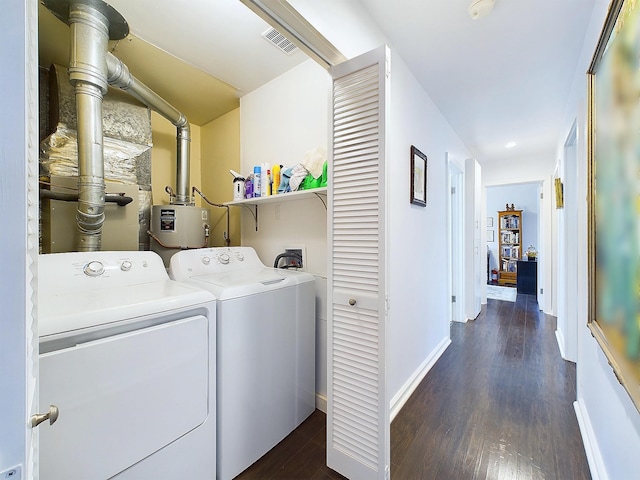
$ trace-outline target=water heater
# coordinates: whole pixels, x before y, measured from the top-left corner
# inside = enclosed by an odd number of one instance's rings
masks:
[[[173,205],[156,205],[152,207],[151,218],[151,249],[162,257],[164,263],[167,268],[172,255],[181,250],[207,247],[209,234],[209,213],[208,209],[192,206],[171,204]]]

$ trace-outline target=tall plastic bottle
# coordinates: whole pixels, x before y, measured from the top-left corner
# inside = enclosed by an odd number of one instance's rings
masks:
[[[268,165],[266,162],[261,165],[261,196],[266,196],[268,195],[267,191],[268,191],[269,180],[268,175]]]
[[[281,169],[280,165],[276,164],[271,169],[273,181],[272,182],[272,194],[275,195],[278,193],[278,189],[280,184],[280,169]]]
[[[271,171],[269,168],[267,171],[267,176],[266,195],[268,196],[272,195],[272,182]]]
[[[254,171],[253,192],[253,196],[256,197],[260,197],[261,195],[262,190],[261,186],[262,184],[261,166],[257,165],[258,166],[254,166]]]
[[[250,174],[246,180],[245,181],[245,198],[252,198],[253,196],[253,174]]]

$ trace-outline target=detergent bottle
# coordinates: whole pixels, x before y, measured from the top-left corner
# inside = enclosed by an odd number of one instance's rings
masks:
[[[272,179],[272,194],[274,195],[278,193],[278,189],[280,184],[280,174],[281,166],[278,164],[274,164],[271,169],[273,181]]]

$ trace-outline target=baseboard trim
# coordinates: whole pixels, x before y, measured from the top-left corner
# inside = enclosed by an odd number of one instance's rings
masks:
[[[327,396],[316,392],[315,396],[315,400],[316,408],[326,414],[327,412]]]
[[[564,348],[565,342],[563,334],[561,330],[557,329],[556,328],[555,333],[555,334],[557,342],[560,352],[562,358],[566,360],[567,360],[565,354]]]
[[[429,371],[451,343],[451,339],[447,337],[443,339],[433,352],[429,355],[391,400],[390,405],[390,421],[392,421]]]
[[[573,404],[582,438],[591,474],[593,480],[608,480],[608,477],[594,431],[591,424],[588,413],[582,402],[576,400]]]

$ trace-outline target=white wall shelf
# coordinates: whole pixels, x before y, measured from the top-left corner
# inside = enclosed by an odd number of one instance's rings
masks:
[[[306,190],[302,190],[269,196],[252,198],[225,202],[224,205],[234,206],[239,205],[241,206],[246,205],[257,205],[271,203],[279,203],[289,201],[299,200],[313,196],[322,197],[326,200],[327,191],[327,187],[322,187]]]
[[[270,204],[301,200],[306,198],[317,197],[323,204],[326,210],[327,206],[326,196],[327,198],[327,187],[322,187],[313,189],[290,192],[281,194],[230,201],[223,204],[226,206],[237,206],[246,207],[252,214],[254,218],[256,231],[258,231],[258,206],[262,204]]]

